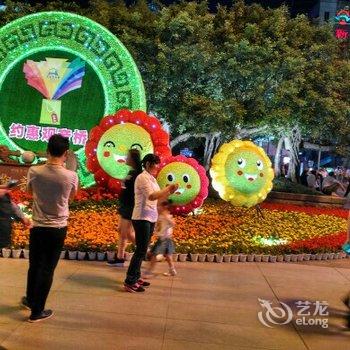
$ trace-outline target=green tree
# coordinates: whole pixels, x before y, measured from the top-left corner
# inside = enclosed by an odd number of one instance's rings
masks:
[[[143,0],[130,7],[126,7],[123,1],[111,2],[103,0],[91,0],[90,8],[84,9],[71,2],[56,1],[43,5],[30,6],[19,2],[7,1],[8,9],[0,14],[0,24],[4,25],[15,18],[38,11],[53,10],[71,11],[87,16],[107,27],[119,38],[132,54],[144,79],[149,110],[168,123],[173,138],[172,145],[195,138],[201,139],[205,147],[204,163],[208,168],[211,157],[221,142],[234,138],[248,138],[258,134],[266,134],[276,136],[281,147],[285,139],[291,152],[292,163],[290,176],[295,179],[295,169],[298,164],[299,142],[303,139],[324,144],[345,145],[349,144],[349,62],[343,52],[344,48],[334,37],[331,25],[315,26],[304,16],[290,18],[287,8],[265,9],[258,5],[246,6],[243,1],[237,1],[231,8],[219,7],[217,13],[209,13],[206,2],[185,2],[167,7],[159,6],[159,11],[153,12]]]

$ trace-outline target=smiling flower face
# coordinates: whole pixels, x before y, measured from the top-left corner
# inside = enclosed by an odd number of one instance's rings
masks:
[[[161,166],[161,169],[157,176],[157,180],[161,188],[164,188],[169,185],[176,184],[179,186],[178,190],[173,194],[170,197],[174,204],[175,208],[175,213],[182,214],[188,213],[192,210],[201,206],[208,193],[208,180],[205,173],[205,170],[196,160],[180,156],[168,158]]]
[[[126,160],[129,149],[134,148],[138,149],[141,153],[141,159],[148,153],[153,153],[153,144],[150,135],[146,130],[139,126],[131,123],[125,123],[116,125],[107,130],[102,136],[97,147],[97,158],[103,170],[108,174],[114,178],[123,180],[127,175],[130,169],[126,164]]]
[[[200,178],[196,170],[191,166],[185,163],[179,162],[174,162],[165,166],[159,173],[157,177],[157,180],[161,187],[163,188],[168,185],[174,184],[178,184],[179,186],[178,190],[172,195],[170,197],[176,205],[183,205],[188,203],[195,199],[195,197],[199,194],[200,188]]]
[[[215,156],[212,161],[212,167],[210,171],[213,181],[213,186],[219,193],[222,198],[237,206],[244,206],[248,207],[253,206],[263,201],[272,188],[272,181],[274,176],[270,161],[263,149],[257,146],[253,143],[249,141],[235,140],[223,145]]]
[[[157,155],[162,159],[170,156],[171,152],[169,146],[169,135],[163,129],[159,121],[153,116],[148,115],[142,111],[132,111],[124,109],[119,111],[115,114],[104,117],[99,124],[92,129],[89,134],[89,139],[86,145],[85,150],[88,170],[94,174],[95,180],[99,186],[108,188],[114,193],[119,194],[122,188],[122,182],[126,177],[130,169],[126,164],[126,160],[129,149],[139,149],[142,158],[149,153],[153,153]]]
[[[259,192],[264,186],[266,182],[266,174],[265,172],[268,167],[263,158],[258,153],[254,153],[248,150],[243,150],[243,151],[235,153],[230,154],[227,159],[225,166],[225,170],[227,178],[230,184],[234,187],[239,191],[245,194],[250,194],[255,192]]]

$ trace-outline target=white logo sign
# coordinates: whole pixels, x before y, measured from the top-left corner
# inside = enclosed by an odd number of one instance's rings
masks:
[[[272,307],[272,302],[267,300],[258,299],[263,310],[258,313],[258,317],[260,322],[267,327],[272,328],[272,325],[280,325],[287,324],[291,321],[293,317],[293,313],[291,309],[286,303],[280,302],[283,307]]]
[[[258,320],[265,326],[271,328],[277,325],[284,325],[291,322],[295,315],[295,324],[299,326],[320,326],[323,328],[328,328],[328,318],[323,318],[329,315],[328,308],[329,304],[325,301],[317,301],[313,302],[307,301],[296,301],[295,306],[298,310],[294,316],[292,309],[286,303],[280,302],[280,306],[272,306],[273,302],[271,301],[258,298],[258,300],[263,310],[258,312]]]

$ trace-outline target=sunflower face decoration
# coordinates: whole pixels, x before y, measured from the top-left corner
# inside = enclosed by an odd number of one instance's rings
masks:
[[[249,207],[253,206],[263,201],[272,188],[272,181],[274,176],[270,161],[263,149],[257,146],[253,143],[249,141],[235,140],[223,145],[213,159],[210,173],[213,179],[213,187],[218,191],[220,196],[225,200],[230,201],[233,205]]]
[[[208,186],[209,182],[206,176],[205,169],[194,159],[181,156],[167,158],[161,165],[161,169],[157,176],[157,180],[161,188],[165,187],[172,184],[177,184],[179,187],[177,191],[169,197],[174,203],[174,213],[179,214],[186,214],[199,207],[202,205],[204,200],[208,194]]]
[[[139,126],[131,123],[125,123],[116,125],[107,130],[102,136],[97,146],[97,158],[103,170],[112,177],[121,180],[125,179],[130,169],[126,164],[127,153],[130,148],[139,149],[142,159],[146,154],[154,152],[153,143],[150,135],[146,130]]]
[[[87,169],[93,173],[96,181],[100,186],[107,187],[114,192],[120,192],[122,182],[126,177],[131,168],[126,163],[128,151],[131,149],[139,149],[142,158],[149,153],[154,153],[162,158],[170,156],[169,141],[169,135],[163,130],[161,125],[157,119],[152,116],[148,116],[145,112],[139,111],[132,112],[128,110],[121,110],[114,115],[105,117],[101,120],[100,124],[91,130],[85,150],[87,158]]]

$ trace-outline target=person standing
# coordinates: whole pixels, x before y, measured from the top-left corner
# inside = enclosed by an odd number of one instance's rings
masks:
[[[135,242],[136,248],[128,269],[124,285],[125,290],[129,292],[144,292],[146,287],[151,283],[141,280],[141,265],[146,255],[148,246],[155,227],[158,217],[157,203],[158,199],[165,199],[171,194],[175,192],[179,185],[170,185],[161,190],[155,178],[157,171],[157,166],[160,162],[159,156],[153,154],[149,154],[144,157],[142,163],[145,170],[136,178],[135,185],[135,204],[132,216],[132,222],[135,232]]]
[[[317,187],[317,175],[316,170],[311,170],[308,175],[307,178],[307,183],[309,188],[312,189],[316,189]]]
[[[73,199],[78,189],[78,177],[76,173],[65,168],[64,164],[66,160],[69,148],[69,139],[60,135],[53,135],[49,140],[47,149],[48,159],[45,165],[30,167],[27,179],[27,191],[33,195],[33,227],[30,231],[29,244],[29,268],[28,272],[26,297],[22,297],[22,306],[32,309],[28,322],[38,322],[53,316],[53,311],[45,308],[46,301],[53,281],[54,271],[57,265],[67,232],[67,222],[69,214],[69,201]]]
[[[307,187],[308,185],[307,179],[308,175],[308,169],[304,169],[300,177],[300,182],[302,185]]]
[[[132,168],[131,169],[126,179],[125,178],[123,189],[119,200],[120,204],[119,210],[120,218],[117,258],[107,263],[110,266],[123,267],[125,260],[125,251],[128,241],[133,243],[136,241],[131,219],[135,201],[134,196],[135,196],[134,189],[135,181],[138,175],[142,173],[142,165],[140,153],[137,149],[130,149],[125,163]]]

